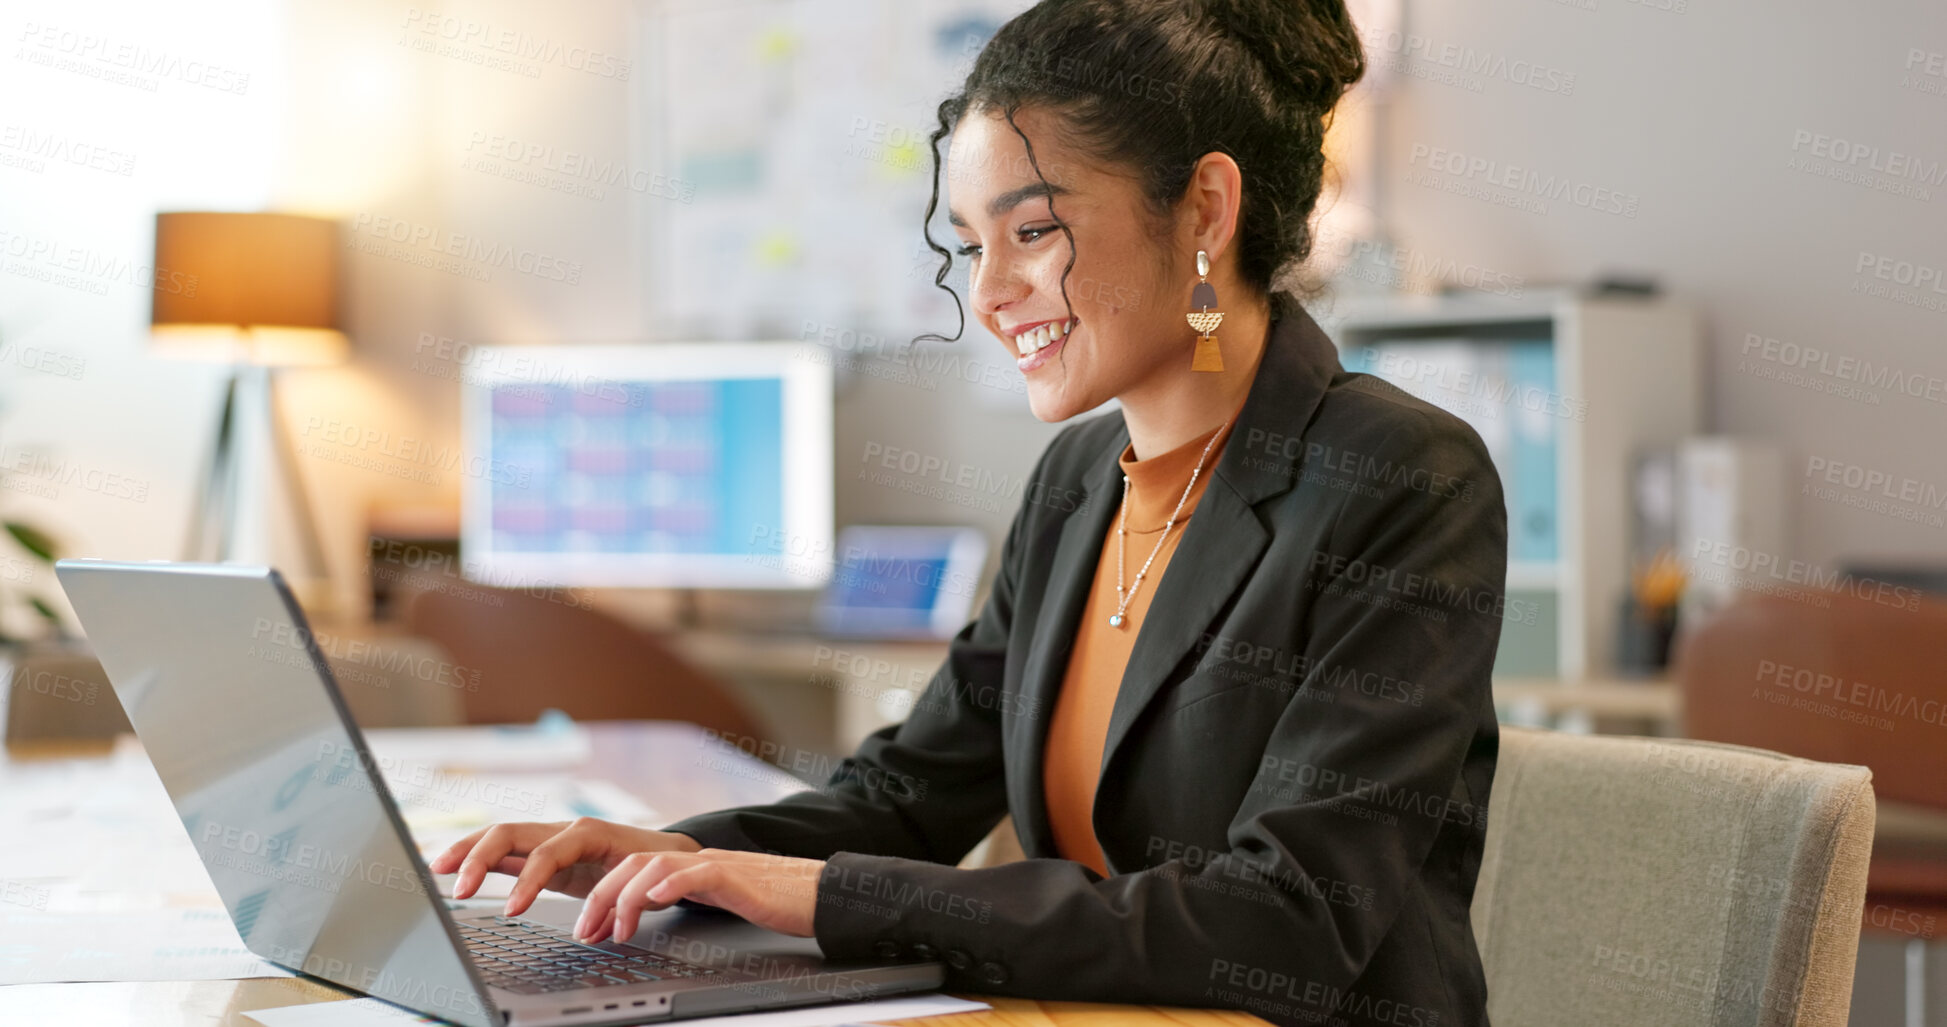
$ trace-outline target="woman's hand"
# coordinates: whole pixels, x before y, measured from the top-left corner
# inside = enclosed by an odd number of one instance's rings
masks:
[[[818,885],[825,861],[730,850],[704,849],[693,852],[678,851],[638,852],[623,858],[591,891],[574,931],[577,939],[625,941],[636,933],[642,912],[663,909],[684,898],[726,909],[753,923],[793,936],[812,937]]]
[[[505,907],[506,916],[524,913],[543,888],[580,898],[586,896],[632,854],[663,851],[695,852],[701,848],[695,840],[681,834],[643,829],[585,817],[569,823],[511,823],[494,825],[468,835],[431,860],[428,867],[436,874],[457,873],[452,896],[461,900],[475,894],[488,872],[518,875]]]

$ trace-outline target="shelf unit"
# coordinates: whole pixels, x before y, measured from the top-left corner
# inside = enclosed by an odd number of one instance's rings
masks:
[[[1388,375],[1373,346],[1395,355],[1416,342],[1475,343],[1484,348],[1515,341],[1549,344],[1556,403],[1580,402],[1580,416],[1554,416],[1554,560],[1510,560],[1507,583],[1510,604],[1535,603],[1533,625],[1513,616],[1504,623],[1496,676],[1581,679],[1612,674],[1619,607],[1628,593],[1633,519],[1629,482],[1635,459],[1645,450],[1671,447],[1699,430],[1702,395],[1699,321],[1691,306],[1666,297],[1595,296],[1551,289],[1510,298],[1483,295],[1344,297],[1326,301],[1314,315],[1339,347],[1346,369],[1371,371],[1472,421],[1483,415],[1475,398]],[[1497,456],[1497,468],[1507,486],[1513,471]],[[1498,416],[1515,417],[1512,397]]]

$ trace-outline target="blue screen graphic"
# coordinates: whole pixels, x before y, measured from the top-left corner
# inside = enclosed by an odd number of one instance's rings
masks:
[[[778,378],[603,383],[601,387],[510,385],[494,389],[491,401],[491,454],[496,466],[510,470],[492,484],[491,522],[495,549],[501,552],[741,555],[759,551],[752,538],[768,538],[783,522],[783,381]]]

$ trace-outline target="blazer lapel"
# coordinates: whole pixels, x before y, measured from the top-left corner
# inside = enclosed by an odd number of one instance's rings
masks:
[[[1048,824],[1043,779],[1047,734],[1064,672],[1099,559],[1103,538],[1119,504],[1119,469],[1116,459],[1129,439],[1123,428],[1099,455],[1083,480],[1084,499],[1062,525],[1047,584],[1023,666],[1022,689],[1029,706],[1038,713],[1026,719],[1025,739],[1016,754],[1021,771],[1013,775],[1015,824],[1024,851],[1032,856],[1053,852],[1052,832]]]
[[[1252,507],[1293,487],[1301,460],[1284,458],[1285,440],[1301,436],[1333,375],[1343,372],[1335,346],[1297,302],[1280,294],[1276,316],[1250,392],[1220,456],[1214,478],[1186,523],[1183,537],[1167,565],[1142,624],[1113,707],[1101,767],[1105,781],[1118,749],[1144,711],[1225,605],[1251,575],[1271,536]],[[1099,808],[1107,788],[1099,786],[1095,797]],[[1072,634],[1072,621],[1063,627]]]

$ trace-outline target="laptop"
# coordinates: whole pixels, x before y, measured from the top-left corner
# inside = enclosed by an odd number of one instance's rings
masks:
[[[62,560],[56,573],[245,945],[267,960],[427,1015],[471,1027],[622,1024],[863,999],[941,987],[944,969],[935,961],[836,962],[825,960],[814,940],[775,933],[720,911],[682,906],[647,914],[631,942],[581,945],[570,937],[578,903],[550,900],[513,919],[446,901],[436,888],[291,593],[276,571],[265,567]]]

